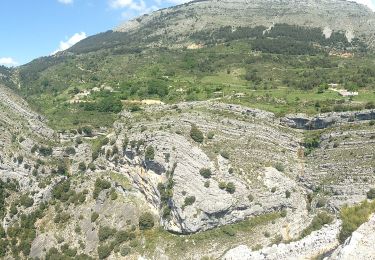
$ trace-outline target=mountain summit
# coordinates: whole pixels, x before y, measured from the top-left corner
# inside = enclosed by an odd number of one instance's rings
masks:
[[[167,37],[176,37],[178,42],[183,40],[190,35],[198,32],[217,29],[221,27],[230,26],[234,28],[241,27],[250,27],[263,26],[270,28],[275,24],[284,24],[322,28],[328,37],[332,31],[339,31],[344,32],[349,40],[355,37],[362,37],[371,42],[375,26],[375,14],[366,6],[353,2],[341,0],[303,0],[301,1],[291,0],[203,0],[201,1],[195,1],[147,14],[120,25],[114,30],[120,32],[134,32],[145,28],[152,29],[152,36]]]

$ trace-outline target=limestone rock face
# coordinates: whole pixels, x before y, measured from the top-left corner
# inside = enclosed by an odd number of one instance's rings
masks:
[[[319,255],[335,248],[339,243],[337,239],[337,236],[340,230],[341,222],[337,220],[334,224],[325,226],[321,230],[313,232],[308,236],[299,241],[288,243],[290,244],[284,244],[274,245],[270,247],[267,247],[259,251],[253,251],[246,246],[242,245],[228,251],[222,258],[225,260],[235,260],[239,259],[244,260],[249,260],[294,259],[311,259]]]
[[[332,254],[328,259],[335,260],[352,260],[350,259],[364,260],[375,259],[375,249],[374,245],[375,233],[375,215],[373,215],[368,222],[363,224],[354,232],[353,232],[352,236],[347,239],[344,244],[339,246]]]
[[[337,124],[343,124],[358,121],[375,120],[375,110],[363,110],[365,111],[351,112],[344,112],[336,113],[338,112],[328,113],[322,114],[315,117],[309,117],[306,115],[302,114],[288,115],[280,120],[281,122],[286,125],[293,128],[308,130],[324,129]]]

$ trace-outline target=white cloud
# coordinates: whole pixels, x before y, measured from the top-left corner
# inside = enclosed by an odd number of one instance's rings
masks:
[[[133,0],[110,0],[110,4],[109,2],[111,8],[115,9],[119,9],[127,7],[128,8],[135,4]]]
[[[66,4],[71,4],[75,1],[71,0],[58,0],[59,3]]]
[[[186,3],[191,1],[193,0],[154,0],[160,5],[164,3],[180,4]]]
[[[374,0],[348,0],[354,2],[355,2],[368,6],[371,10],[375,11],[375,4]]]
[[[13,58],[9,57],[4,57],[0,58],[0,65],[2,65],[10,67],[18,65],[18,61],[17,63]]]
[[[53,52],[52,55],[53,55],[60,51],[63,51],[69,48],[80,41],[86,38],[87,36],[85,32],[80,32],[75,34],[66,41],[61,41],[58,49]]]

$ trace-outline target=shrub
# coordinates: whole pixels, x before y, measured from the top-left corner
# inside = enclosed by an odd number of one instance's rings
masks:
[[[53,152],[52,148],[50,147],[41,146],[40,148],[39,146],[39,152],[42,156],[47,157],[47,156],[51,156]]]
[[[284,192],[286,193],[285,194],[286,198],[290,198],[291,194],[292,193],[288,190]]]
[[[323,212],[319,213],[315,216],[310,224],[307,228],[303,230],[301,234],[301,238],[302,238],[310,234],[314,231],[319,230],[325,225],[330,223],[333,221],[333,217],[326,213],[326,212]]]
[[[373,200],[371,199],[375,199],[375,188],[370,189],[367,193],[367,198]]]
[[[253,202],[254,200],[254,196],[250,194],[249,196],[248,194],[248,198],[250,202]]]
[[[339,235],[339,239],[341,243],[345,242],[346,239],[361,225],[367,221],[368,221],[369,216],[374,212],[375,212],[375,203],[374,201],[370,203],[366,201],[365,201],[360,204],[352,207],[344,207],[341,209],[340,216],[342,220],[342,228]]]
[[[139,218],[139,227],[141,230],[145,230],[150,229],[153,227],[154,227],[154,220],[153,216],[150,212],[146,212],[142,214],[141,215]]]
[[[235,186],[233,182],[228,182],[226,185],[226,191],[230,193],[231,194],[233,194],[235,191]]]
[[[98,219],[99,215],[97,212],[93,212],[91,215],[91,222],[94,222]]]
[[[319,198],[316,205],[317,208],[321,208],[325,206],[327,201],[325,198]]]
[[[190,197],[186,197],[184,201],[184,206],[189,206],[194,204],[196,200],[195,196],[188,196]]]
[[[68,179],[66,180],[65,180],[55,186],[52,192],[52,197],[59,200],[64,202],[68,201],[71,194],[70,187],[70,180]]]
[[[229,153],[227,152],[229,151],[221,151],[220,155],[224,158],[228,160],[230,157]]]
[[[112,187],[110,194],[111,200],[116,200],[118,197],[116,190],[113,188]]]
[[[210,169],[208,168],[203,168],[199,170],[200,175],[201,175],[205,178],[207,179],[211,177],[212,173]]]
[[[132,239],[132,235],[134,235],[134,234],[127,232],[129,231],[121,230],[123,231],[119,231],[116,233],[115,240],[116,244],[119,245],[126,241],[130,240]]]
[[[86,164],[84,162],[80,162],[78,166],[78,169],[83,172],[86,171]]]
[[[120,251],[121,256],[125,257],[126,256],[129,254],[130,254],[131,250],[131,248],[127,246],[123,246]]]
[[[68,213],[59,213],[55,216],[54,221],[56,223],[67,223],[67,222],[70,218],[70,214]]]
[[[31,153],[33,154],[40,148],[35,144],[34,144],[31,149]]]
[[[92,136],[92,128],[88,126],[84,126],[82,129],[82,132],[87,136]]]
[[[226,188],[226,183],[224,182],[220,182],[219,184],[219,188],[223,190]]]
[[[6,236],[6,234],[4,228],[3,229],[2,225],[0,225],[0,239],[3,238],[7,237]]]
[[[68,147],[65,149],[65,153],[68,155],[75,155],[76,153],[76,151],[74,147]]]
[[[204,187],[209,188],[210,186],[210,181],[206,181],[204,184]]]
[[[223,226],[222,229],[221,229],[224,234],[230,236],[235,236],[236,234],[236,230],[231,226]]]
[[[96,199],[99,195],[99,194],[102,190],[109,189],[111,187],[111,183],[105,180],[103,180],[99,178],[97,178],[95,183],[95,187],[93,193],[93,198]]]
[[[101,226],[99,229],[98,235],[99,239],[99,241],[104,241],[111,237],[112,237],[116,234],[116,230],[106,226]]]
[[[284,165],[280,163],[276,163],[275,168],[276,169],[280,172],[284,172],[285,170]]]
[[[272,193],[275,193],[277,189],[276,187],[273,187],[271,190]]]
[[[150,161],[154,160],[155,155],[155,151],[153,147],[152,146],[148,146],[146,149],[145,155],[145,159],[146,161]]]
[[[33,198],[32,198],[27,195],[22,195],[20,198],[20,204],[26,208],[31,207],[34,203],[34,202]]]
[[[108,245],[100,245],[97,250],[98,252],[99,259],[104,259],[108,257],[111,253],[112,252],[112,248]]]
[[[280,212],[280,216],[284,218],[287,216],[287,211],[288,210],[284,209]]]
[[[88,164],[88,169],[92,170],[90,171],[95,171],[96,169],[96,167],[94,163],[92,162]]]
[[[201,143],[204,141],[204,136],[202,132],[196,127],[198,126],[192,125],[190,133],[191,138],[196,142]]]
[[[17,158],[18,164],[22,164],[22,163],[24,159],[25,158],[21,155],[20,154]]]
[[[215,134],[213,133],[215,132],[210,132],[207,134],[207,138],[211,140],[213,139]]]

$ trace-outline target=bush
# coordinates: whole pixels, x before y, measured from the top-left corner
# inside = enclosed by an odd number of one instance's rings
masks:
[[[41,146],[40,148],[39,146],[39,152],[42,156],[47,157],[47,156],[51,156],[53,152],[52,148],[50,147]]]
[[[85,126],[82,128],[82,132],[87,136],[92,136],[92,132],[93,132],[92,128],[88,126]]]
[[[145,155],[145,159],[146,161],[150,161],[154,160],[155,155],[155,151],[153,147],[152,146],[148,146],[146,149]]]
[[[27,195],[22,195],[20,198],[19,203],[20,201],[20,204],[26,208],[31,207],[34,203],[34,202],[33,198],[32,198]]]
[[[230,236],[235,236],[236,234],[236,233],[235,229],[231,226],[223,226],[221,229],[224,234]]]
[[[201,143],[203,143],[204,139],[204,136],[202,132],[196,127],[198,126],[192,125],[190,133],[191,138],[196,142]]]
[[[203,168],[199,171],[200,175],[201,175],[205,178],[207,179],[211,177],[212,173],[210,169],[208,168]]]
[[[319,230],[325,225],[330,223],[333,221],[333,217],[329,215],[325,212],[320,212],[322,213],[318,213],[313,219],[311,223],[307,228],[303,230],[301,234],[301,238],[302,238],[310,234],[314,231]]]
[[[116,233],[115,240],[116,244],[119,245],[126,241],[130,240],[132,239],[132,235],[134,235],[134,234],[127,232],[129,231],[121,230],[123,231],[119,231]]]
[[[375,212],[375,200],[370,203],[366,201],[365,201],[360,204],[352,207],[344,207],[341,209],[340,216],[342,220],[342,228],[339,235],[339,239],[341,243],[345,242],[345,241],[359,226],[368,221],[369,216],[374,212]]]
[[[68,147],[65,149],[65,153],[68,155],[75,155],[76,153],[76,151],[74,147]]]
[[[99,239],[100,242],[101,240],[101,242],[106,240],[111,237],[112,237],[116,234],[116,230],[106,226],[101,226],[99,229],[98,235]]]
[[[129,254],[130,254],[131,250],[131,248],[127,246],[123,246],[120,251],[121,256],[125,257],[126,256]]]
[[[272,193],[275,193],[277,189],[276,187],[273,187],[271,190]]]
[[[86,169],[86,164],[84,162],[80,162],[78,166],[78,169],[83,172],[86,171],[87,167]]]
[[[220,155],[224,158],[228,160],[230,157],[229,153],[226,151],[221,151]]]
[[[325,206],[327,202],[328,201],[324,198],[319,198],[316,205],[317,208],[321,208]]]
[[[210,132],[207,134],[207,138],[211,140],[213,139],[215,134],[213,133],[215,132]]]
[[[144,212],[139,218],[139,227],[141,230],[145,230],[150,229],[153,227],[154,227],[154,220],[153,215],[149,212]]]
[[[94,222],[98,219],[99,215],[97,212],[93,212],[91,215],[91,222]]]
[[[220,182],[219,184],[219,188],[223,190],[226,188],[226,183],[224,182]]]
[[[226,191],[230,193],[231,194],[233,194],[234,193],[236,188],[235,187],[234,183],[232,182],[228,182],[226,185]]]
[[[112,252],[112,248],[108,245],[100,245],[97,250],[98,252],[99,259],[104,259],[108,257],[111,253]]]
[[[184,201],[184,206],[189,206],[194,204],[196,200],[195,196],[188,196],[190,197],[186,197]]]
[[[291,194],[292,193],[288,190],[284,192],[286,193],[285,194],[286,198],[290,198]]]
[[[102,190],[109,189],[111,187],[111,183],[105,180],[103,180],[99,178],[97,178],[95,183],[95,187],[93,193],[93,198],[96,199],[98,198],[99,194]]]
[[[375,188],[370,189],[367,193],[367,198],[373,200],[371,199],[375,199]]]
[[[276,169],[280,172],[284,172],[285,170],[284,165],[280,163],[276,163],[275,168]]]

